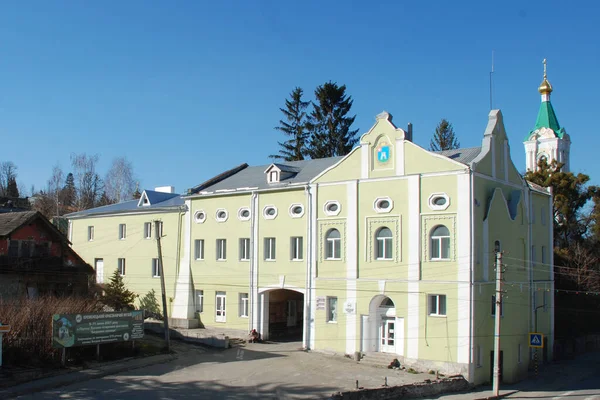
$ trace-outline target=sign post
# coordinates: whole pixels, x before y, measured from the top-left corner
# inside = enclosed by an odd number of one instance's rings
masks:
[[[0,323],[0,368],[2,365],[2,346],[3,334],[6,333],[10,332],[10,325],[2,325],[1,321]]]
[[[529,347],[535,349],[534,352],[534,362],[535,374],[537,378],[538,372],[538,354],[537,349],[539,348],[543,348],[543,334],[539,333],[529,333]]]

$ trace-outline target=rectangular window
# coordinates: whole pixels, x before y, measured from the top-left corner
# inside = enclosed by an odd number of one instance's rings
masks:
[[[50,242],[39,242],[41,243],[34,244],[34,257],[45,257],[49,256],[50,252],[51,244]]]
[[[246,261],[250,260],[250,239],[248,238],[240,238],[239,241],[239,257],[240,261]]]
[[[156,278],[161,276],[161,270],[158,258],[153,258],[152,261],[152,276]]]
[[[19,255],[19,240],[10,240],[9,243],[8,256],[11,257],[18,257]]]
[[[276,259],[276,239],[274,238],[265,238],[264,241],[264,259],[268,261],[272,261]]]
[[[217,239],[216,243],[217,247],[217,260],[226,260],[226,239]]]
[[[494,294],[492,297],[491,307],[492,305],[492,314],[490,315],[495,316],[496,314],[496,297]],[[503,316],[503,301],[501,301],[500,304],[500,316]]]
[[[88,226],[88,241],[93,241],[94,239],[94,226]]]
[[[125,258],[118,258],[118,269],[119,273],[121,276],[125,276]]]
[[[239,316],[242,317],[248,317],[248,293],[240,293],[239,296]]]
[[[126,238],[126,224],[119,224],[119,239],[122,240]]]
[[[152,223],[150,222],[145,222],[144,225],[144,238],[147,239],[151,239],[152,235]]]
[[[446,316],[446,295],[429,295],[429,315],[436,316]]]
[[[196,312],[201,313],[203,312],[203,290],[195,290],[195,302]]]
[[[337,316],[338,312],[337,307],[337,297],[327,297],[327,322],[337,322]]]
[[[518,344],[518,351],[517,358],[519,365],[522,361],[522,345],[520,344]]]
[[[482,355],[481,346],[479,345],[477,345],[476,350],[476,365],[477,367],[481,367],[482,365]]]
[[[215,314],[216,318],[216,322],[225,322],[226,320],[226,292],[225,292],[220,291],[216,292],[216,303],[215,301],[216,308],[216,312]]]
[[[163,236],[163,222],[161,221],[157,221],[154,223],[158,224],[159,228],[158,229],[158,236],[162,238]]]
[[[195,260],[204,260],[204,240],[202,239],[196,239],[194,243],[194,254]]]
[[[34,241],[22,240],[20,244],[21,245],[20,252],[20,256],[23,257],[31,257],[33,249],[34,249],[35,242]]]
[[[303,260],[303,237],[291,237],[290,241],[291,259],[291,260],[295,261],[299,261]]]
[[[544,266],[545,266],[546,260],[546,248],[547,247],[543,246],[541,248],[541,261],[543,265]]]

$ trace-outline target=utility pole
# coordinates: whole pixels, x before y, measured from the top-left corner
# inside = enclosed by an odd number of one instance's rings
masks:
[[[157,243],[158,255],[158,267],[160,275],[162,296],[163,314],[165,337],[167,351],[170,351],[170,338],[169,331],[168,316],[166,296],[164,276],[162,252],[161,245],[162,221],[155,220],[155,235]]]
[[[502,251],[496,251],[496,287],[495,322],[494,359],[493,389],[494,397],[498,398],[499,394],[500,366],[500,335],[501,321],[502,299],[503,266],[502,263]]]

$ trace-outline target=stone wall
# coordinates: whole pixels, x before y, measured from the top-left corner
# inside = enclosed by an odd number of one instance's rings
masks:
[[[330,399],[335,400],[385,400],[417,398],[429,398],[444,393],[465,391],[470,389],[470,385],[461,375],[435,381],[428,381],[400,386],[357,390],[349,392],[340,392],[331,396]]]

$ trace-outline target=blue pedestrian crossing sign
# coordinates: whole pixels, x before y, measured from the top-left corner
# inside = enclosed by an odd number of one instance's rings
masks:
[[[539,333],[529,333],[529,347],[534,348],[543,348],[543,334]]]

